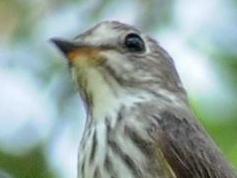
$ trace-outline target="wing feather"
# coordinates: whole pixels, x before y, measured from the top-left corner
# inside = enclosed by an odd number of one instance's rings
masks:
[[[234,172],[231,167],[222,155],[213,142],[206,133],[196,121],[192,118],[180,118],[176,116],[172,113],[166,111],[159,114],[159,118],[155,118],[159,125],[159,129],[156,129],[152,134],[167,161],[175,174],[179,178],[236,178]]]

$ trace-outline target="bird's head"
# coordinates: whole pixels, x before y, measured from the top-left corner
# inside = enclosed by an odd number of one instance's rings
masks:
[[[138,93],[152,93],[162,96],[171,93],[183,93],[183,88],[173,63],[172,59],[165,50],[160,47],[157,42],[134,27],[123,23],[112,21],[105,21],[82,33],[77,36],[72,40],[65,40],[57,38],[51,39],[67,58],[73,74],[77,81],[81,90],[87,101],[95,104],[95,100],[97,100],[97,104],[104,102],[101,100],[109,100],[112,96],[120,98],[126,93],[138,95]],[[168,98],[173,96],[167,96]]]

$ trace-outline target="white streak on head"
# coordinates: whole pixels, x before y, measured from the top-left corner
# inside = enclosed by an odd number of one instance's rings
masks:
[[[119,36],[119,31],[115,30],[116,29],[111,28],[108,22],[104,22],[97,25],[95,29],[94,27],[92,34],[85,36],[86,37],[82,40],[85,42],[92,44],[100,44],[106,42],[104,41],[109,41]]]

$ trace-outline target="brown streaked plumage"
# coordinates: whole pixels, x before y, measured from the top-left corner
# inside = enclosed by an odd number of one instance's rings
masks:
[[[52,40],[61,50],[68,60],[79,87],[88,112],[86,125],[80,147],[78,162],[78,178],[84,178],[237,178],[233,170],[208,135],[195,119],[189,105],[186,93],[176,71],[173,60],[165,50],[150,37],[134,27],[123,23],[106,21],[101,23],[81,34],[71,41],[58,39]]]

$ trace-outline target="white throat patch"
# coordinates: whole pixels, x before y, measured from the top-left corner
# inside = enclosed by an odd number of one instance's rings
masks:
[[[86,77],[87,82],[87,86],[86,90],[91,94],[93,104],[91,112],[91,116],[93,120],[97,122],[103,120],[108,116],[110,116],[110,118],[114,118],[115,122],[117,113],[122,105],[123,105],[127,108],[128,108],[134,105],[134,103],[140,102],[151,97],[147,93],[141,94],[142,93],[132,94],[130,93],[118,85],[114,85],[112,86],[111,87],[110,82],[106,81],[106,80],[99,70],[95,68],[90,68],[84,71],[86,72],[84,76],[85,77]]]

